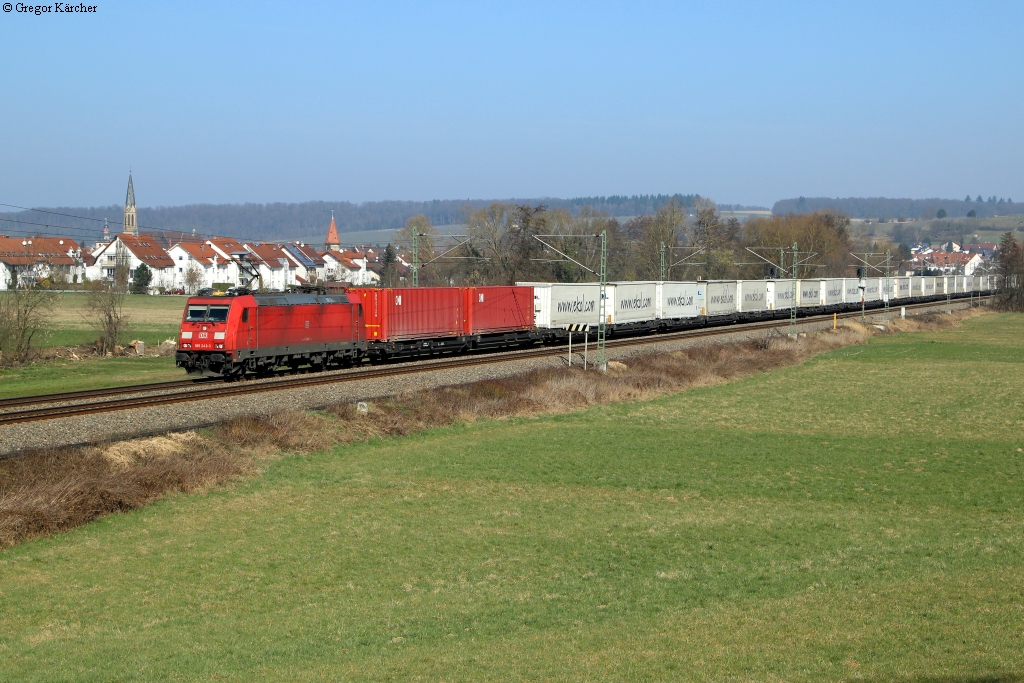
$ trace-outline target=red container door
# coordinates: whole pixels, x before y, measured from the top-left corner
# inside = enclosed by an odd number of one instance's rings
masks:
[[[461,288],[453,287],[435,287],[433,288],[396,288],[383,290],[382,295],[386,300],[381,308],[386,311],[383,325],[387,340],[426,339],[461,336],[463,329],[463,292]]]
[[[534,323],[533,287],[499,286],[467,288],[467,311],[466,329],[468,334],[478,334],[499,333],[533,328]]]

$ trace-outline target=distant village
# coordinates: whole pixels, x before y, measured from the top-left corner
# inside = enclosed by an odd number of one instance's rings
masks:
[[[130,281],[143,263],[150,273],[148,293],[193,294],[205,289],[222,291],[248,285],[258,278],[262,289],[281,291],[306,285],[336,282],[358,287],[380,284],[383,250],[358,245],[343,249],[333,214],[322,244],[314,245],[303,242],[260,242],[166,230],[142,229],[138,226],[133,180],[129,175],[121,234],[111,236],[105,227],[103,239],[86,247],[69,237],[12,237],[0,234],[0,291],[13,287],[32,287],[44,282],[54,288],[115,279],[118,266],[127,267]],[[921,244],[911,245],[911,259],[902,263],[898,274],[970,275],[995,257],[999,245],[992,243],[959,244],[951,241],[935,247]],[[411,264],[407,255],[397,252],[395,265],[400,282],[410,272]]]
[[[128,265],[128,280],[134,279],[137,268],[144,264],[152,275],[147,289],[152,293],[192,294],[203,289],[223,290],[248,285],[257,273],[265,290],[281,290],[314,283],[336,282],[359,286],[372,285],[380,281],[380,253],[371,247],[343,249],[333,215],[323,244],[316,246],[302,242],[278,243],[247,241],[221,237],[209,237],[177,231],[139,230],[132,177],[129,177],[121,234],[110,237],[105,228],[104,239],[93,245],[83,246],[70,237],[11,237],[0,234],[0,291],[12,286],[31,287],[46,279],[54,286],[79,284],[90,281],[113,280],[119,263]],[[396,265],[401,276],[411,266],[402,255],[398,255]]]

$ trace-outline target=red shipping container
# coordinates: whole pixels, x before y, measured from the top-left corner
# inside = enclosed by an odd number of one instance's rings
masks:
[[[524,286],[484,286],[465,288],[465,321],[464,334],[471,335],[497,333],[531,329],[534,325],[534,313],[533,288]]]
[[[362,303],[366,326],[366,337],[368,341],[395,341],[415,339],[429,339],[458,336],[462,335],[464,298],[463,288],[453,287],[424,287],[420,288],[393,288],[387,289],[353,288],[346,291],[352,301]]]

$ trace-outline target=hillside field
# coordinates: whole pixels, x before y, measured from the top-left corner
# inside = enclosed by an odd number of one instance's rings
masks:
[[[83,353],[78,360],[70,359],[67,355],[10,367],[0,367],[0,398],[42,394],[153,382],[185,379],[185,372],[175,367],[173,356],[139,358],[135,357],[101,358]],[[128,328],[123,340],[126,344],[135,339],[143,340],[151,351],[168,338],[176,341],[187,296],[162,296],[128,295],[125,299],[124,310],[128,320]],[[60,293],[52,312],[47,315],[45,327],[33,339],[33,348],[48,349],[94,344],[99,334],[89,319],[87,309],[88,293]]]
[[[545,680],[1024,681],[1024,430],[1024,317],[989,313],[942,332],[887,335],[816,357],[804,364],[655,400],[600,407],[559,416],[477,423],[276,460],[264,475],[206,495],[177,496],[132,513],[111,516],[66,534],[0,550],[0,679],[21,681],[268,680]]]

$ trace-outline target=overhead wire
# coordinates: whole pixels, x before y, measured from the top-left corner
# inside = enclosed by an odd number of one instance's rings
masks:
[[[25,207],[0,202],[0,206],[4,206],[19,209],[25,211],[37,212],[73,218],[81,220],[100,222],[107,224],[111,224],[111,219],[103,218],[95,218],[35,208]],[[152,226],[140,225],[136,226],[141,229],[144,228],[150,230],[166,230],[166,228],[160,228]],[[113,224],[120,225],[119,221],[113,221]],[[62,226],[51,226],[54,227],[64,227]],[[9,219],[0,219],[1,220],[11,220]],[[185,232],[183,231],[175,231],[178,232]]]

